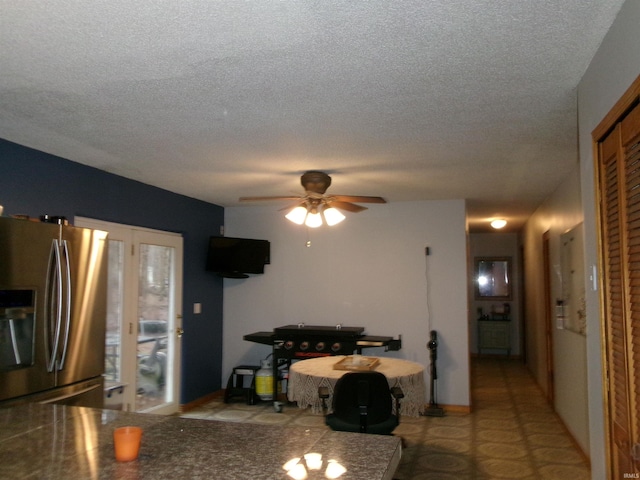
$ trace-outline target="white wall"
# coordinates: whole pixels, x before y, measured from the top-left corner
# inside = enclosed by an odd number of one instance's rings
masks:
[[[561,235],[583,222],[582,212],[579,167],[577,163],[574,170],[566,177],[556,190],[532,215],[525,226],[523,234],[525,262],[527,266],[525,297],[525,309],[527,345],[527,364],[542,390],[546,392],[547,386],[546,335],[545,288],[543,265],[542,236],[547,231],[549,235],[550,287],[551,302],[563,298],[561,272]],[[552,332],[554,383],[554,408],[583,451],[588,454],[589,450],[589,426],[586,346],[586,337],[573,331],[555,328]]]
[[[597,265],[597,241],[595,203],[593,158],[591,133],[640,73],[640,0],[627,0],[621,10],[578,86],[579,133],[582,197],[585,221],[585,263],[588,267]],[[599,292],[591,290],[589,279],[586,277],[587,335],[587,351],[589,394],[589,419],[592,471],[592,479],[606,478],[605,461],[601,349],[599,307]]]
[[[284,218],[280,205],[225,208],[225,236],[268,239],[271,243],[271,265],[265,266],[265,275],[255,275],[246,280],[224,279],[223,385],[235,364],[257,363],[271,352],[270,347],[243,341],[243,335],[257,331],[270,331],[276,327],[303,322],[309,325],[330,325],[361,326],[371,335],[402,336],[402,350],[385,353],[380,347],[363,352],[413,360],[428,366],[429,353],[426,347],[430,329],[438,331],[440,343],[438,354],[438,403],[445,405],[470,405],[467,319],[467,275],[465,205],[463,200],[448,201],[403,202],[372,206],[365,212],[348,215],[346,220],[338,226],[313,229],[295,225]],[[431,254],[425,257],[425,246],[429,246]],[[305,247],[308,238],[312,246]]]
[[[471,353],[477,353],[478,321],[478,308],[482,308],[484,314],[489,314],[493,306],[498,306],[509,302],[511,311],[510,317],[511,337],[511,355],[521,355],[520,345],[521,341],[520,325],[521,321],[520,314],[520,293],[521,285],[520,280],[521,276],[520,267],[519,239],[517,233],[496,233],[481,233],[469,235],[470,260],[469,267],[469,296],[471,303],[469,314],[470,336],[471,343],[470,348]],[[493,257],[511,257],[511,277],[512,299],[507,302],[503,302],[492,300],[475,300],[475,285],[473,277],[475,269],[475,257]],[[489,353],[505,354],[504,350]]]

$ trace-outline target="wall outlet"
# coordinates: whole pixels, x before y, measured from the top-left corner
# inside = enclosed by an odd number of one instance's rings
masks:
[[[196,314],[201,314],[201,303],[194,303],[193,308],[193,313]]]

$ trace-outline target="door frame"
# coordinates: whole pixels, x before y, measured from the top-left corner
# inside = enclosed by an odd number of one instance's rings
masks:
[[[175,282],[172,296],[173,312],[173,325],[166,333],[173,338],[173,362],[169,365],[167,378],[171,378],[171,395],[167,403],[141,411],[146,413],[163,414],[173,414],[179,411],[181,371],[182,301],[183,273],[183,238],[181,234],[83,217],[75,217],[76,226],[98,229],[109,232],[108,239],[120,240],[124,243],[123,276],[124,289],[122,303],[122,322],[120,326],[121,352],[128,352],[127,354],[121,353],[120,360],[121,383],[131,386],[123,391],[123,410],[130,411],[135,410],[137,363],[130,360],[135,357],[137,350],[138,316],[138,282],[139,248],[140,243],[166,246],[174,249],[173,275]],[[136,365],[134,369],[126,366],[132,363]]]

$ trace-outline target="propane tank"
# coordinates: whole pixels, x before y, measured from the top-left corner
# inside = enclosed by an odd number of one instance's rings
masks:
[[[273,400],[273,371],[271,362],[268,360],[261,360],[261,368],[255,373],[255,383],[256,393],[261,400]]]

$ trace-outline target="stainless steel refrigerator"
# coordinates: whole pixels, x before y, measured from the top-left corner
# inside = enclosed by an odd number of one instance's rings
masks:
[[[107,247],[106,232],[67,226],[61,219],[55,224],[0,217],[0,407],[27,402],[43,402],[102,408],[104,396],[103,383],[106,315]]]

